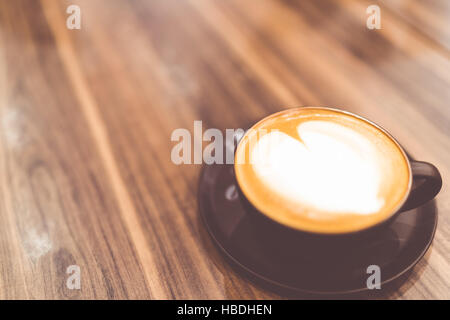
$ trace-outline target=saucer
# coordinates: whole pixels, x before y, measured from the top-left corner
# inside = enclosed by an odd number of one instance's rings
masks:
[[[421,207],[400,213],[384,232],[371,240],[363,241],[350,246],[343,251],[316,252],[306,243],[300,243],[288,248],[271,248],[269,234],[262,235],[254,228],[241,204],[235,183],[233,165],[204,165],[199,182],[198,197],[200,214],[208,232],[217,248],[237,271],[253,281],[278,293],[325,295],[349,294],[367,291],[367,280],[373,272],[367,272],[370,265],[380,266],[381,280],[381,288],[413,268],[416,263],[423,257],[432,242],[437,224],[437,210],[433,200]]]

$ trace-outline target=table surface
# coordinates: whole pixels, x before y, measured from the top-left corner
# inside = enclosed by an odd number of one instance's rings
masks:
[[[450,173],[450,2],[445,0],[350,1],[202,0],[127,1],[100,0],[46,1],[0,1],[0,299],[111,298],[244,299],[284,298],[254,285],[233,271],[214,247],[198,217],[197,184],[201,165],[175,165],[170,159],[172,147],[171,134],[177,128],[193,129],[194,120],[203,120],[203,128],[240,128],[282,108],[304,105],[336,106],[362,115],[387,128],[416,158],[434,163],[439,168],[445,182],[437,200],[439,222],[433,245],[408,278],[392,289],[379,293],[373,297],[405,299],[450,298],[450,190],[446,180]],[[381,7],[381,30],[366,29],[366,8],[375,2]],[[81,30],[66,29],[66,8],[71,3],[81,7]],[[81,290],[68,290],[66,268],[77,264],[81,271]]]

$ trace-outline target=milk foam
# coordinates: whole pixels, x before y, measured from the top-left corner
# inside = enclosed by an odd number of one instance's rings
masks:
[[[297,127],[298,140],[283,132],[275,131],[265,134],[256,142],[250,154],[251,161],[255,174],[267,187],[290,203],[303,207],[311,207],[321,211],[337,214],[344,213],[351,213],[365,215],[378,212],[383,206],[385,202],[379,195],[382,173],[380,164],[382,160],[373,143],[362,134],[343,125],[329,121],[311,120],[300,123]]]

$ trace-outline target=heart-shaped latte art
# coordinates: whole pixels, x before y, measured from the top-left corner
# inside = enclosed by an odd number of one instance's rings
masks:
[[[282,199],[304,208],[313,208],[318,212],[323,212],[340,214],[345,213],[361,214],[365,215],[378,212],[383,206],[385,201],[379,195],[382,172],[380,166],[380,157],[373,142],[363,135],[343,125],[331,122],[318,120],[312,120],[301,123],[297,127],[298,139],[279,131],[270,132],[262,136],[255,145],[251,153],[251,160],[254,171],[263,184],[269,188]]]

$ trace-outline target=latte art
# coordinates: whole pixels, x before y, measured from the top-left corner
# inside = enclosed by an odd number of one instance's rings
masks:
[[[264,214],[279,222],[298,229],[323,232],[355,231],[382,220],[397,206],[401,203],[407,192],[410,177],[408,163],[402,151],[394,141],[379,129],[362,120],[347,114],[329,110],[310,108],[300,108],[286,111],[264,119],[255,125],[244,137],[236,150],[236,159],[247,159],[235,164],[236,176],[242,191],[251,203]]]
[[[250,153],[251,157],[255,154],[259,155],[257,159],[253,159],[253,168],[258,178],[281,197],[299,206],[303,205],[310,206],[315,209],[336,214],[352,212],[359,214],[371,214],[379,211],[384,204],[384,199],[379,197],[380,179],[382,171],[376,151],[370,141],[363,136],[341,125],[322,121],[308,121],[298,125],[297,129],[300,140],[294,138],[282,132],[274,132],[264,135]],[[273,143],[272,139],[279,143]]]

